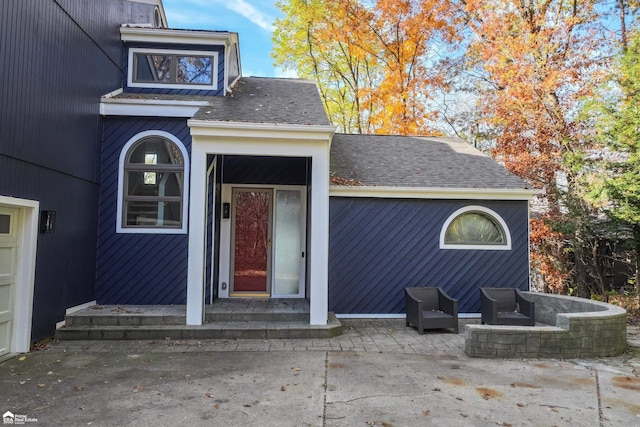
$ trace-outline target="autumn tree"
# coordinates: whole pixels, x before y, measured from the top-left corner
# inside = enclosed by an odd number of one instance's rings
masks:
[[[322,0],[289,0],[277,2],[278,7],[284,12],[284,17],[277,20],[273,37],[274,45],[273,55],[275,64],[287,70],[294,70],[298,76],[311,79],[317,82],[326,109],[333,123],[346,133],[371,133],[370,114],[375,107],[361,97],[361,88],[372,85],[378,73],[377,67],[364,52],[349,42],[349,34],[341,24],[342,13],[334,2],[326,2]]]
[[[446,1],[436,0],[380,0],[373,2],[350,0],[283,0],[278,4],[286,17],[277,21],[274,36],[274,57],[276,65],[296,70],[299,76],[311,78],[317,81],[331,120],[345,132],[391,134],[433,134],[438,132],[429,125],[438,113],[425,108],[430,99],[430,89],[443,85],[441,76],[436,69],[437,60],[433,48],[436,43],[451,43],[455,38]]]
[[[636,291],[640,283],[640,31],[635,30],[627,41],[625,52],[616,65],[611,83],[603,88],[604,96],[593,110],[597,132],[596,139],[602,154],[596,158],[596,179],[585,183],[594,199],[615,222],[630,235],[629,243],[634,250],[635,266],[635,279]]]
[[[544,273],[551,289],[562,290],[570,273],[570,264],[563,262],[567,246],[580,237],[581,228],[579,221],[590,208],[578,194],[573,170],[565,162],[566,156],[588,143],[585,133],[589,130],[577,117],[582,98],[591,96],[603,77],[611,47],[599,23],[594,0],[576,0],[569,2],[554,0],[499,1],[463,0],[457,4],[473,34],[473,39],[467,52],[465,69],[474,72],[482,79],[478,89],[479,104],[482,109],[481,122],[483,126],[493,129],[492,154],[510,170],[544,192],[542,199],[543,210],[531,223],[532,264]]]

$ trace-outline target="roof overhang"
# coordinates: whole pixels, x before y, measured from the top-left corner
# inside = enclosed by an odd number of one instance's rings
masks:
[[[379,186],[330,186],[330,196],[337,197],[399,198],[412,199],[454,199],[477,200],[531,200],[537,195],[541,194],[543,190],[529,189],[509,189],[453,188],[403,187]]]
[[[190,101],[158,99],[114,98],[118,95],[122,93],[122,88],[103,96],[100,105],[100,114],[103,116],[129,116],[178,117],[191,118],[200,108],[208,105],[207,101]]]
[[[172,44],[211,45],[219,45],[228,46],[238,43],[238,33],[221,31],[209,31],[187,30],[156,28],[129,26],[125,25],[120,27],[121,40],[126,43],[127,42],[161,43]]]
[[[330,142],[337,128],[330,125],[309,125],[247,122],[215,121],[192,119],[187,121],[192,137],[213,137],[236,138],[261,140],[268,139],[281,139],[316,140]]]

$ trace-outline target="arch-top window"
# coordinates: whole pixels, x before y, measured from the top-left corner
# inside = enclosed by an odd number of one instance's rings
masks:
[[[188,156],[184,147],[174,136],[164,132],[143,132],[128,142],[123,149],[120,156],[119,190],[117,232],[186,233],[186,214],[188,187]]]
[[[511,238],[509,230],[505,222],[497,213],[490,209],[480,206],[470,206],[460,209],[453,213],[445,222],[441,231],[440,242],[441,249],[472,249],[495,250],[507,250],[511,249]]]

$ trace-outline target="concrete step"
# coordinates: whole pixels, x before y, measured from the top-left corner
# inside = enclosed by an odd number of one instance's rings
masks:
[[[65,320],[66,326],[131,326],[184,325],[186,321],[186,311],[182,309],[171,308],[170,310],[161,308],[140,310],[117,307],[102,309],[90,309],[66,315]],[[231,322],[309,322],[309,313],[292,312],[205,312],[205,321],[210,323]]]
[[[143,340],[170,339],[303,339],[326,338],[334,337],[342,334],[342,326],[333,313],[329,313],[329,320],[326,326],[312,326],[306,321],[281,322],[265,321],[212,322],[197,326],[190,326],[182,324],[130,325],[85,325],[65,326],[57,330],[55,335],[56,339],[65,340]]]

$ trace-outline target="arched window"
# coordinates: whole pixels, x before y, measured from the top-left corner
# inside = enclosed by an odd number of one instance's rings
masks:
[[[145,232],[150,233],[186,233],[188,181],[188,155],[182,143],[172,135],[162,131],[148,131],[137,135],[125,144],[120,156],[119,189],[117,231],[125,233]]]
[[[509,230],[505,222],[497,213],[490,209],[480,206],[467,206],[456,211],[446,220],[442,228],[440,238],[440,249],[460,249],[507,250],[511,249],[511,238]]]

